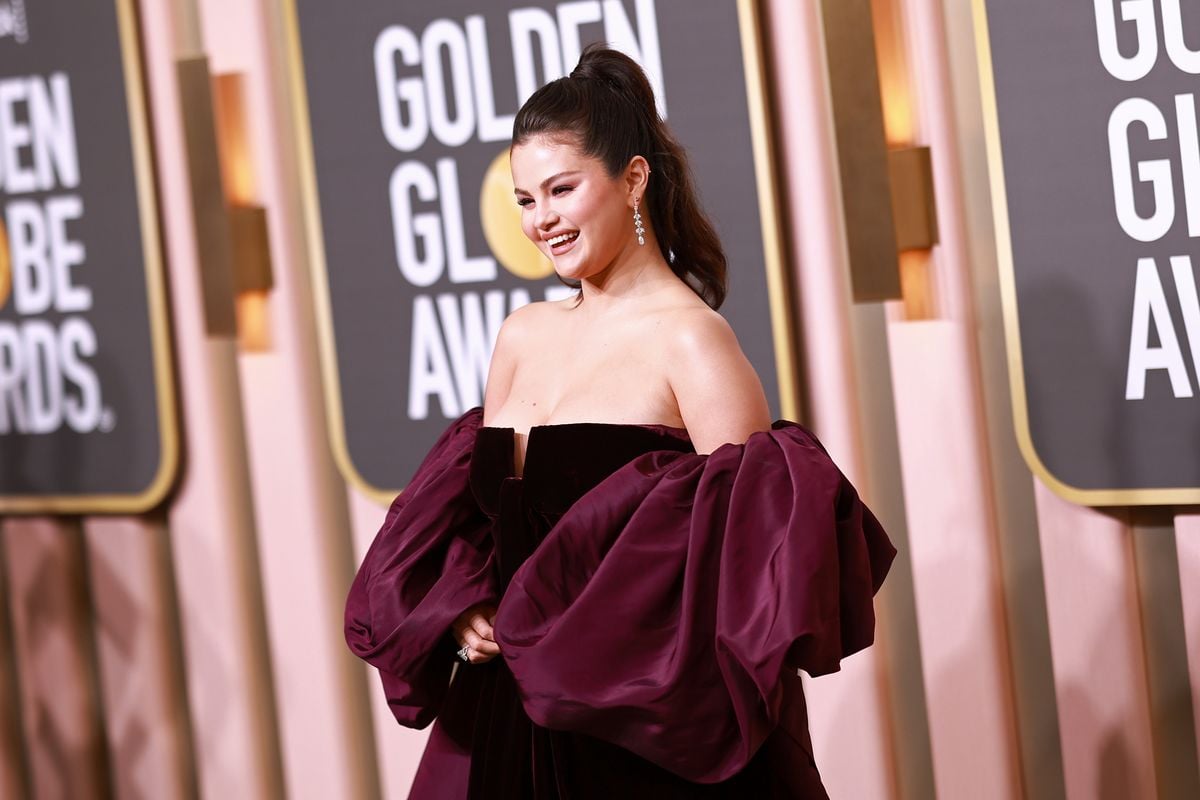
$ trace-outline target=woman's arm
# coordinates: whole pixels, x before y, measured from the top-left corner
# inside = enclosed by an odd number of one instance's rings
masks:
[[[678,312],[671,324],[672,333],[667,350],[667,375],[681,415],[697,453],[710,453],[724,443],[744,443],[752,433],[770,429],[770,412],[758,375],[744,354],[731,327],[717,312],[707,309],[686,309]]]

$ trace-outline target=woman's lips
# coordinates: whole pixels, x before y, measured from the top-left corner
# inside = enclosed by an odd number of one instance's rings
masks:
[[[575,232],[573,236],[564,242],[560,242],[556,244],[548,244],[552,254],[556,256],[564,254],[570,251],[574,246],[579,237],[579,233]]]

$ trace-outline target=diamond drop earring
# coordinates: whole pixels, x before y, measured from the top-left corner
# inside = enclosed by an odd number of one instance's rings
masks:
[[[635,197],[634,206],[634,215],[635,231],[638,241],[639,246],[645,246],[644,236],[645,231],[639,209],[639,199]]]

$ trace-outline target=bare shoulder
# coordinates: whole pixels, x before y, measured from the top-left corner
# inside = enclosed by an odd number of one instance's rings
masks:
[[[562,312],[569,300],[541,301],[529,303],[514,310],[506,317],[498,333],[494,356],[507,357],[514,356],[514,351],[519,351],[524,344],[539,340],[552,333],[555,325],[562,317]]]
[[[524,335],[535,335],[538,330],[548,324],[558,305],[558,301],[540,301],[526,304],[515,309],[505,318],[500,330],[499,338],[517,339]]]
[[[702,359],[732,350],[741,353],[740,345],[732,328],[721,314],[705,305],[672,309],[664,314],[669,327],[668,341],[672,357],[698,358]]]
[[[492,355],[485,391],[484,405],[488,419],[502,406],[510,393],[520,354],[552,334],[553,325],[560,316],[564,301],[544,301],[530,303],[511,312],[501,325]]]
[[[663,355],[676,372],[699,370],[708,373],[728,368],[736,362],[744,361],[749,365],[732,326],[721,314],[705,305],[678,307],[665,312],[659,323],[665,330]]]
[[[667,373],[683,419],[698,453],[707,453],[728,442],[741,443],[752,433],[770,428],[769,410],[759,377],[742,350],[735,333],[723,316],[709,308],[689,306],[668,312],[665,321],[668,327],[666,342]]]

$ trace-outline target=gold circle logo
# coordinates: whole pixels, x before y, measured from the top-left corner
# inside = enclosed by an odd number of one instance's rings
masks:
[[[518,277],[529,280],[543,279],[554,273],[553,264],[524,234],[521,227],[520,210],[514,197],[507,147],[493,161],[485,173],[480,195],[480,212],[483,231],[489,247],[502,266]]]
[[[0,220],[0,310],[4,307],[9,297],[11,289],[11,266],[8,237],[4,223]]]

